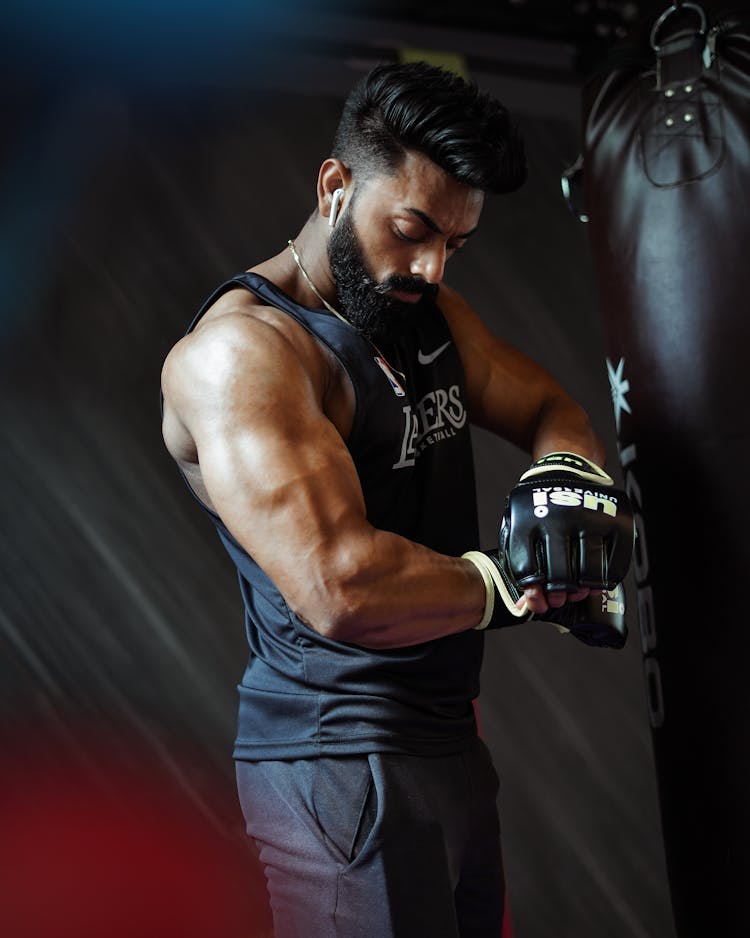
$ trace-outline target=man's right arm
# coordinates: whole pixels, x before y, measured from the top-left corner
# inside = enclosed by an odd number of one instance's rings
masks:
[[[344,441],[323,410],[324,380],[295,341],[263,317],[228,315],[207,324],[180,342],[170,354],[164,368],[165,421],[180,428],[195,447],[203,483],[217,513],[238,542],[273,580],[291,609],[309,626],[329,638],[370,647],[389,648],[415,644],[472,628],[481,620],[485,605],[485,586],[473,565],[466,560],[445,556],[390,532],[378,530],[369,523],[358,476]],[[167,446],[176,455],[171,433]]]

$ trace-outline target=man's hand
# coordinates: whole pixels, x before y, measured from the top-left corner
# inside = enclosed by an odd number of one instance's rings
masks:
[[[484,616],[475,629],[503,628],[528,621],[533,618],[553,624],[563,633],[570,633],[585,644],[603,647],[622,648],[626,642],[627,630],[625,619],[625,596],[621,584],[608,591],[589,591],[587,596],[575,602],[569,602],[557,609],[547,608],[545,612],[536,615],[529,607],[499,551],[470,551],[462,556],[474,565],[484,579],[487,599]]]
[[[566,602],[577,602],[585,599],[590,595],[600,595],[602,590],[592,590],[587,587],[581,588],[574,592],[554,591],[548,593],[540,586],[532,586],[524,589],[522,597],[519,601],[519,606],[525,603],[530,611],[536,615],[540,615],[550,610],[560,609]]]

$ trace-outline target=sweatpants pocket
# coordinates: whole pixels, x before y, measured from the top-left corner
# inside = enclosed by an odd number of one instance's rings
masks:
[[[313,779],[313,805],[320,828],[329,844],[344,864],[349,864],[358,856],[368,839],[374,825],[377,814],[377,794],[367,756],[329,757],[316,758]]]

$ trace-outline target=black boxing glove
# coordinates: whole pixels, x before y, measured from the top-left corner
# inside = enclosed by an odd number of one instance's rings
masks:
[[[483,577],[487,596],[484,616],[475,629],[502,628],[533,620],[549,622],[557,627],[560,632],[569,633],[586,644],[602,647],[623,648],[627,638],[627,628],[625,618],[625,596],[623,587],[618,584],[611,590],[591,594],[585,599],[575,602],[567,602],[561,607],[554,609],[550,607],[546,613],[532,614],[524,602],[520,608],[515,604],[523,597],[523,591],[515,581],[498,551],[469,551],[462,556],[473,563]]]
[[[477,628],[504,627],[533,618],[525,604],[519,609],[516,605],[527,586],[538,585],[548,591],[576,592],[582,587],[606,591],[535,616],[573,634],[585,643],[619,648],[624,645],[627,633],[624,617],[624,592],[619,585],[627,573],[632,555],[635,532],[631,504],[625,492],[615,487],[612,478],[590,460],[573,453],[552,453],[537,461],[523,475],[509,495],[499,534],[499,551],[491,552],[472,551],[465,555],[479,570],[485,582],[487,601],[484,615]]]
[[[611,590],[626,577],[632,557],[635,533],[632,508],[627,494],[615,486],[612,478],[593,462],[576,454],[562,452],[549,454],[538,460],[525,472],[510,493],[500,528],[499,553],[516,582],[522,589],[536,584],[546,591],[576,592],[580,587]]]

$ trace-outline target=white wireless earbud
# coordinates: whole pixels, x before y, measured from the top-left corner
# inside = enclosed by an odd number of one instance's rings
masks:
[[[336,222],[337,215],[339,210],[340,203],[345,191],[343,188],[337,188],[333,193],[331,207],[329,217],[329,227],[333,228]]]

